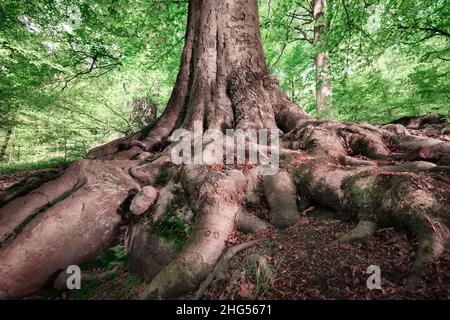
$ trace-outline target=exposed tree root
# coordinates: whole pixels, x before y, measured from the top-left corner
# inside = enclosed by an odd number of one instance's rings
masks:
[[[152,281],[142,296],[143,299],[162,297],[172,297],[196,289],[199,284],[213,268],[224,248],[226,240],[233,231],[236,216],[240,209],[240,204],[246,188],[246,179],[242,172],[234,170],[227,174],[212,171],[205,166],[184,166],[181,173],[181,182],[184,188],[189,195],[192,207],[197,216],[192,235],[183,249],[174,260],[169,263]]]
[[[155,209],[153,213],[153,217],[152,222],[155,223],[161,219],[165,214],[168,210],[171,204],[174,197],[174,193],[173,193],[176,187],[174,181],[170,180],[168,184],[161,189],[159,193],[159,196],[155,205]]]
[[[256,241],[251,241],[240,244],[227,249],[221,260],[216,265],[214,269],[201,284],[198,290],[195,295],[194,299],[197,300],[202,298],[206,289],[207,289],[209,285],[213,282],[215,278],[220,277],[223,273],[231,260],[236,254],[258,243],[258,241],[254,240]]]
[[[157,199],[159,194],[157,189],[151,186],[146,186],[141,189],[133,198],[131,202],[129,210],[135,215],[141,215],[148,211]]]
[[[37,188],[46,182],[52,180],[56,178],[64,172],[61,170],[52,170],[36,176],[33,176],[23,180],[9,188],[5,191],[0,192],[0,207],[4,206],[9,202],[19,197],[24,195],[33,190]]]
[[[135,179],[141,183],[147,185],[153,185],[155,184],[161,169],[162,168],[172,163],[170,159],[170,149],[166,149],[166,151],[164,152],[151,162],[144,161],[138,166],[131,168],[129,174]]]
[[[251,233],[270,228],[269,224],[255,216],[250,213],[243,208],[238,212],[236,219],[237,219],[236,224],[236,228],[240,231],[246,233]]]
[[[344,242],[354,242],[363,241],[368,239],[371,238],[377,229],[377,225],[376,222],[368,220],[360,220],[355,228],[353,229],[349,232],[339,237],[335,243]]]
[[[65,174],[56,180],[45,184],[26,196],[17,198],[0,209],[2,241],[5,241],[18,225],[22,225],[20,232],[0,250],[0,291],[2,299],[24,296],[42,287],[53,274],[72,264],[79,264],[95,257],[103,250],[114,243],[120,220],[118,209],[127,198],[130,190],[140,188],[127,174],[128,168],[134,162],[126,161],[96,162],[81,160],[71,166]],[[39,214],[31,219],[30,215],[43,208]]]
[[[403,117],[397,120],[392,122],[392,124],[398,124],[410,129],[429,129],[426,131],[437,131],[443,129],[447,124],[446,120],[442,117],[434,113],[430,113],[424,116],[409,116]]]
[[[450,201],[447,189],[440,189],[438,181],[431,177],[424,181],[420,175],[416,174],[380,170],[373,168],[352,168],[344,169],[331,165],[324,165],[314,161],[308,161],[298,166],[295,174],[297,186],[302,194],[307,195],[316,202],[340,212],[345,212],[360,221],[357,227],[348,234],[343,236],[339,240],[349,241],[367,237],[374,233],[376,225],[394,227],[399,228],[415,236],[418,240],[418,246],[415,260],[412,267],[413,270],[419,270],[441,254],[450,237],[449,229],[450,223],[449,213]]]
[[[280,227],[287,227],[296,223],[299,216],[296,200],[297,199],[296,192],[296,188],[289,175],[284,171],[279,171],[277,174],[264,176],[264,192],[271,210],[271,223]]]

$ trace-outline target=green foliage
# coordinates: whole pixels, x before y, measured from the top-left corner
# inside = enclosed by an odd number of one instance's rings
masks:
[[[70,300],[103,299],[107,300],[130,299],[136,299],[135,289],[144,283],[137,276],[130,274],[124,274],[119,281],[117,276],[109,279],[99,280],[88,282],[79,290],[74,290],[70,291]]]
[[[358,0],[328,0],[325,18],[328,26],[325,36],[326,47],[313,44],[305,38],[312,40],[314,24],[312,20],[311,0],[272,0],[260,2],[262,33],[267,59],[272,70],[279,79],[282,87],[289,97],[298,103],[310,114],[315,115],[315,79],[314,56],[318,51],[326,49],[330,54],[330,64],[333,92],[333,116],[338,119],[377,122],[388,122],[405,115],[416,115],[431,112],[438,112],[449,117],[449,84],[447,75],[450,71],[450,6],[448,1],[422,0],[417,1],[385,0],[362,1]]]
[[[174,247],[176,251],[180,251],[191,234],[193,225],[193,221],[186,222],[185,218],[185,214],[184,210],[180,208],[182,204],[187,200],[182,196],[176,194],[168,211],[161,220],[156,223],[152,228],[152,232],[166,239],[174,242]]]
[[[112,270],[120,264],[127,268],[127,255],[124,247],[119,245],[105,250],[99,257],[80,266],[82,272],[100,272]],[[91,298],[96,294],[102,291],[102,286],[107,285],[112,281],[116,282],[120,271],[116,272],[101,280],[95,280],[83,283],[81,290],[74,290],[70,291],[70,299],[79,300],[86,300]],[[141,281],[137,278],[133,276],[126,276],[125,281],[121,281],[121,288],[116,288],[113,286],[114,290],[119,290],[130,293],[133,287],[140,285]],[[104,293],[114,299],[116,295],[123,296],[123,292],[117,292],[113,291]]]
[[[100,1],[96,0],[26,1],[1,0],[0,5],[0,150],[5,149],[0,168],[40,167],[45,159],[56,159],[65,162],[82,157],[89,150],[108,141],[141,129],[138,124],[130,121],[132,99],[146,97],[156,103],[160,115],[168,100],[178,70],[186,25],[187,1]],[[449,116],[450,4],[443,0],[344,0],[328,0],[325,18],[327,25],[324,44],[314,44],[310,0],[259,0],[261,32],[268,64],[272,73],[279,78],[282,89],[311,115],[315,116],[315,80],[314,57],[318,51],[329,50],[333,93],[333,116],[338,119],[377,122],[387,122],[405,115],[417,115],[433,111]],[[74,24],[68,9],[74,6],[79,9],[80,16],[79,25]]]
[[[173,240],[175,244],[175,250],[180,251],[187,239],[190,235],[192,231],[192,224],[185,223],[184,216],[184,212],[181,210],[170,210],[164,217],[162,220],[156,223],[152,230],[156,234],[163,237],[168,240]]]
[[[119,245],[111,248],[106,249],[99,257],[80,266],[82,271],[103,270],[110,270],[115,268],[118,264],[122,263],[126,263],[127,259],[127,255],[124,247]]]
[[[186,3],[169,4],[135,1],[119,3],[115,1],[55,1],[21,2],[5,0],[0,3],[0,147],[7,142],[5,155],[0,161],[7,162],[9,166],[40,161],[46,158],[60,158],[67,160],[79,158],[92,148],[108,141],[140,129],[137,124],[130,122],[131,103],[134,98],[147,97],[157,104],[160,114],[166,103],[177,72],[185,27]],[[80,24],[71,28],[69,9],[73,6],[80,9]],[[9,130],[13,133],[6,139]]]
[[[344,81],[336,83],[334,89],[336,103],[338,103],[335,113],[336,118],[358,121],[368,121],[376,123],[385,123],[402,116],[411,115],[421,115],[431,111],[450,117],[448,105],[449,101],[450,83],[447,73],[447,65],[425,64],[417,61],[396,50],[387,50],[373,66],[361,68],[347,77]]]
[[[71,299],[76,300],[87,300],[95,294],[95,293],[99,288],[102,283],[103,282],[99,280],[95,280],[85,284],[80,290],[72,290],[71,293]]]
[[[41,160],[34,162],[21,162],[13,164],[9,163],[0,163],[0,174],[29,171],[38,170],[49,168],[57,167],[59,165],[65,165],[71,162],[64,162],[64,159],[60,158],[51,158],[47,159]]]

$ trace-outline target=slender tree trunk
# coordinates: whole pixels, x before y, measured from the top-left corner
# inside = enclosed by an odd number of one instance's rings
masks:
[[[316,105],[318,116],[321,118],[328,118],[330,115],[332,105],[331,96],[332,98],[331,78],[329,66],[329,53],[327,49],[325,49],[326,43],[323,37],[326,30],[327,23],[325,19],[326,5],[326,0],[312,0],[314,27],[314,42],[315,46],[318,51],[315,57],[316,79]]]
[[[11,128],[7,130],[6,134],[5,139],[2,146],[0,150],[0,162],[2,162],[3,161],[6,154],[6,152],[10,139],[10,138],[12,134],[12,128]]]

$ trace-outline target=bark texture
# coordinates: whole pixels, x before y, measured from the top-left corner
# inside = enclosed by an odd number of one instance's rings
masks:
[[[325,49],[326,43],[324,39],[325,32],[327,25],[325,18],[326,6],[326,0],[312,0],[314,27],[314,39],[313,41],[318,51],[315,57],[316,79],[316,105],[318,116],[321,118],[329,118],[331,114],[331,106],[332,108],[331,100],[332,96],[331,77],[329,66],[329,53],[327,49]]]
[[[140,187],[127,173],[132,162],[128,161],[93,161],[82,160],[75,163],[58,179],[44,184],[27,195],[15,199],[0,209],[0,298],[18,297],[31,293],[44,285],[51,276],[70,265],[77,264],[95,258],[97,254],[114,243],[117,230],[121,220],[118,211],[132,189]]]

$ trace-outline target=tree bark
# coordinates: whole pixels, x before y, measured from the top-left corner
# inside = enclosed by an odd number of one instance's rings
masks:
[[[133,98],[133,99],[130,105],[131,111],[128,120],[129,125],[138,125],[140,129],[147,127],[153,123],[157,118],[157,104],[148,97],[143,97],[141,98]]]
[[[6,154],[6,152],[10,139],[10,138],[12,134],[12,130],[11,128],[7,130],[4,142],[3,143],[2,148],[0,150],[0,162],[2,162],[3,161]]]
[[[314,42],[317,52],[315,57],[316,79],[316,107],[319,118],[329,118],[331,114],[332,103],[331,100],[332,95],[331,78],[329,67],[329,53],[326,47],[326,42],[324,39],[324,35],[327,25],[325,18],[326,6],[326,0],[312,0],[314,27]]]

